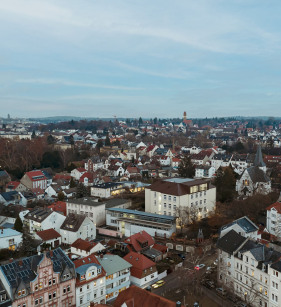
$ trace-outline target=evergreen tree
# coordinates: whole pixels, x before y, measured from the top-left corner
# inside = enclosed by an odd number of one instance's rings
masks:
[[[105,146],[111,146],[111,144],[109,136],[107,136],[105,140]]]
[[[138,123],[139,121],[139,125],[142,125],[143,123],[143,121],[141,117],[140,116]]]
[[[23,224],[20,218],[21,217],[17,217],[14,225],[14,229],[17,231],[22,232],[23,230]]]
[[[180,176],[180,177],[187,178],[193,178],[195,174],[195,167],[191,161],[191,158],[187,155],[185,155],[183,159],[181,161],[178,168],[178,172]]]
[[[69,187],[72,188],[76,187],[76,185],[74,181],[73,177],[71,177],[70,182],[70,183]]]
[[[236,181],[235,174],[232,168],[233,167],[226,167],[225,169],[219,168],[216,175],[215,183],[217,191],[217,200],[223,202],[228,202],[233,200],[235,196],[236,192],[235,189],[236,185]]]
[[[36,138],[35,130],[33,130],[31,137],[32,139]]]

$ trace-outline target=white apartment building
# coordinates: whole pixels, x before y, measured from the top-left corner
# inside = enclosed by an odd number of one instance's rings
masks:
[[[96,227],[94,223],[87,217],[85,215],[81,215],[70,213],[65,220],[61,227],[60,232],[62,239],[62,243],[71,245],[75,241],[80,238],[84,240],[94,240],[96,237]]]
[[[246,216],[244,216],[228,224],[221,227],[220,232],[220,237],[222,237],[231,230],[235,230],[236,232],[244,237],[250,237],[254,239],[255,240],[261,239],[261,234],[259,233],[259,229],[257,225],[256,225]]]
[[[17,249],[22,242],[22,233],[17,231],[13,229],[7,228],[2,228],[0,231],[0,249],[8,249],[13,251]]]
[[[218,240],[217,245],[219,249],[218,281],[226,291],[235,293],[240,299],[250,306],[273,307],[280,306],[281,298],[281,282],[280,278],[281,270],[281,260],[280,262],[281,253],[258,242],[249,237],[245,238],[233,230],[231,230]]]
[[[266,228],[270,234],[274,235],[278,237],[281,237],[281,202],[279,201],[276,202],[268,207],[267,208],[267,215]]]
[[[103,225],[105,222],[105,203],[100,202],[99,203],[97,199],[95,199],[88,197],[89,198],[71,199],[66,202],[67,215],[71,213],[79,214],[87,216],[96,226]]]
[[[91,302],[98,304],[106,304],[106,273],[97,259],[93,254],[84,258],[79,259],[74,262],[77,277],[76,286],[76,306],[85,307],[89,307]]]
[[[106,300],[109,301],[116,298],[120,292],[130,287],[130,269],[132,265],[119,256],[117,255],[106,254],[106,255],[98,257],[99,262],[106,272]]]
[[[41,231],[53,228],[54,229],[58,232],[60,232],[60,228],[66,218],[64,215],[51,209],[47,208],[48,209],[40,208],[35,208],[32,210],[24,216],[24,224],[28,227],[30,235],[31,234],[33,234],[37,232],[37,231]]]
[[[191,212],[199,219],[207,217],[215,208],[216,200],[216,188],[212,186],[209,180],[205,179],[174,178],[173,178],[169,179],[165,179],[154,183],[145,189],[145,211],[153,213],[174,216],[179,216],[183,219],[187,219]]]

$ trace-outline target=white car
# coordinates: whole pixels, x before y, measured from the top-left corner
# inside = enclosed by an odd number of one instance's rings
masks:
[[[196,266],[195,265],[195,270],[199,270],[205,267],[205,264],[200,264]]]

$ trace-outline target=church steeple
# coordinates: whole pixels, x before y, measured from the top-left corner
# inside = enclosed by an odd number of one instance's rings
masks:
[[[256,166],[265,171],[266,171],[266,165],[263,160],[262,154],[261,147],[259,144],[258,146],[254,162],[254,166]]]

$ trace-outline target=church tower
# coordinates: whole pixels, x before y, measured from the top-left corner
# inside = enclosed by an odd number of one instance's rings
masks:
[[[259,144],[258,146],[254,162],[254,166],[257,166],[258,167],[265,172],[266,172],[266,164],[264,163],[262,154],[261,147]]]
[[[186,111],[184,111],[183,116],[183,121],[185,121],[187,119],[186,114],[187,116]]]

